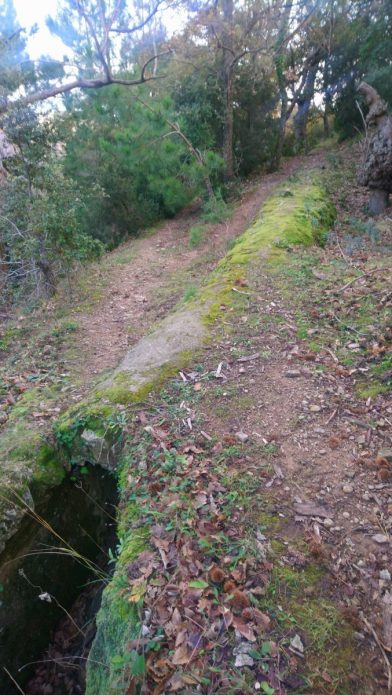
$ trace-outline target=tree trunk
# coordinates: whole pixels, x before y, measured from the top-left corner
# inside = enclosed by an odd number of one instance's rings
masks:
[[[384,190],[370,189],[369,210],[372,215],[378,215],[384,212],[387,208],[389,204],[389,192]]]
[[[279,94],[281,105],[278,129],[278,136],[276,150],[273,163],[273,168],[278,169],[281,160],[288,116],[288,101],[286,77],[284,70],[286,63],[285,49],[284,42],[288,31],[289,21],[293,3],[292,0],[286,2],[284,10],[281,17],[281,21],[279,29],[278,38],[275,47],[276,54],[275,57],[275,69],[277,81],[279,89]]]
[[[331,131],[329,119],[329,115],[331,114],[332,108],[331,109],[332,101],[329,91],[325,93],[325,101],[323,117],[324,135],[326,138],[330,137]]]
[[[225,99],[224,122],[223,147],[223,157],[225,164],[225,177],[227,181],[233,180],[234,176],[233,138],[234,123],[233,110],[233,80],[232,71],[225,72]]]
[[[0,242],[0,297],[4,295],[7,285],[8,277],[8,267],[6,261],[6,252],[5,245]]]
[[[234,81],[233,80],[233,51],[232,47],[233,41],[232,33],[233,29],[233,0],[222,0],[222,4],[224,24],[224,29],[222,33],[223,67],[224,105],[223,157],[225,165],[225,179],[230,182],[234,177],[233,138],[234,123],[233,104]]]
[[[318,63],[309,67],[302,94],[297,98],[297,105],[298,109],[293,121],[294,132],[297,152],[306,148],[307,124],[311,103],[314,93],[314,86],[318,69]]]
[[[287,96],[286,89],[282,89],[280,94],[281,104],[281,111],[279,119],[278,132],[278,137],[277,142],[276,151],[273,164],[275,169],[279,167],[282,155],[285,136],[286,131],[287,115],[288,100]]]
[[[54,273],[49,263],[41,258],[36,264],[40,271],[43,279],[43,295],[48,298],[54,296],[56,291],[56,281]]]

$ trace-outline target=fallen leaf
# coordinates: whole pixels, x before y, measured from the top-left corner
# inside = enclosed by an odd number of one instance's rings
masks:
[[[171,660],[174,665],[182,665],[187,664],[190,660],[192,655],[192,651],[190,650],[186,644],[182,644],[181,646],[176,649],[171,659]]]
[[[191,588],[200,589],[204,589],[208,587],[209,586],[208,583],[203,580],[194,580],[190,582],[189,582],[188,586]]]
[[[232,624],[237,631],[246,639],[249,641],[254,642],[256,641],[256,636],[251,626],[244,621],[240,617],[233,616]]]

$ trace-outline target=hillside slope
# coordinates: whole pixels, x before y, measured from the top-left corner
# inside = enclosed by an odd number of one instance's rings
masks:
[[[20,425],[34,421],[33,430],[46,437],[55,426],[57,462],[91,460],[106,465],[113,453],[120,486],[117,559],[114,577],[105,590],[87,673],[87,693],[232,693],[373,695],[390,692],[392,635],[391,558],[392,403],[391,398],[391,218],[367,219],[363,193],[354,183],[355,151],[312,156],[292,175],[267,179],[220,229],[212,256],[206,257],[207,246],[177,253],[184,218],[131,246],[111,255],[104,297],[98,293],[91,307],[74,307],[75,326],[52,357],[55,370],[60,356],[69,364],[69,382],[51,411],[39,400],[40,416],[27,410],[29,390],[21,391],[8,411],[7,432],[16,408]],[[40,666],[25,692],[32,694],[49,684],[56,690],[65,673],[74,689],[84,682],[80,670],[69,676],[67,652]],[[161,360],[165,330],[189,329],[188,317],[197,315],[200,337],[191,329],[195,342],[183,352],[180,335],[172,355]],[[135,381],[135,356],[154,350],[158,344],[157,369],[148,364],[142,389]],[[79,447],[84,431],[96,432],[101,451]],[[125,341],[132,347],[114,382],[109,371],[124,353]],[[257,208],[277,182],[282,184],[250,225]],[[224,254],[225,239],[245,229],[245,234]],[[336,204],[335,224],[325,187]],[[141,325],[128,335],[130,317]],[[189,292],[189,275],[196,268],[196,277]],[[162,279],[155,274],[162,257]],[[72,351],[76,346],[83,349],[81,359]],[[35,387],[41,397],[47,385]],[[67,409],[61,418],[55,408]]]

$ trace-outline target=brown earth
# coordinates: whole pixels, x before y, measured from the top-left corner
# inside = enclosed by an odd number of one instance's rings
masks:
[[[374,372],[391,354],[391,218],[386,216],[375,224],[363,213],[363,192],[344,173],[340,186],[334,186],[339,220],[326,248],[289,253],[287,272],[273,272],[260,262],[251,269],[242,303],[217,326],[214,344],[198,356],[198,362],[167,385],[166,402],[158,396],[139,414],[139,433],[133,433],[134,441],[145,437],[144,426],[155,432],[151,447],[165,451],[170,444],[187,453],[196,491],[212,488],[210,507],[200,498],[195,509],[205,528],[219,511],[221,519],[219,530],[249,550],[250,535],[258,534],[252,552],[262,543],[279,547],[264,562],[249,555],[236,564],[238,591],[252,594],[255,574],[301,570],[317,565],[323,577],[305,587],[294,608],[290,603],[291,586],[282,579],[274,605],[264,604],[263,611],[275,610],[270,636],[279,656],[271,657],[269,685],[276,694],[305,692],[314,695],[379,695],[392,692],[392,456],[392,403],[388,377],[374,389]],[[266,176],[244,196],[228,222],[210,226],[208,239],[198,249],[189,249],[186,232],[197,220],[197,211],[189,210],[161,226],[154,235],[124,244],[120,252],[134,254],[129,262],[110,265],[105,282],[105,297],[86,312],[75,309],[74,315],[79,325],[73,369],[85,384],[116,365],[126,350],[179,302],[189,278],[197,286],[226,250],[228,242],[244,231],[274,187],[299,168],[324,164],[324,155],[289,160],[280,173]],[[328,600],[350,630],[354,646],[340,672],[335,667],[345,646],[331,629],[331,637],[322,640],[301,622],[301,609]],[[222,660],[214,664],[215,684],[202,691],[208,693],[250,693],[268,681],[262,670],[234,671],[231,643],[222,640]],[[158,458],[153,456],[130,484],[136,488],[147,473],[149,485],[156,475],[158,488],[151,490],[151,504],[164,515],[178,496],[155,468]],[[166,566],[164,583],[179,583],[178,574],[182,569],[180,531],[176,539],[173,532],[161,541],[176,560]],[[174,674],[169,670],[165,686],[144,684],[144,692],[189,691],[170,686]],[[231,503],[229,516],[221,497],[239,489],[240,501]],[[290,641],[299,634],[305,654],[290,655]],[[189,556],[204,569],[205,557],[186,545]],[[159,598],[163,612],[174,610],[163,590]],[[295,617],[290,628],[278,617],[291,609]],[[219,466],[225,466],[224,493],[220,489]],[[210,659],[208,650],[194,665],[204,674],[202,660]],[[204,626],[205,615],[195,616]]]
[[[200,211],[197,205],[187,209],[171,220],[164,223],[150,236],[128,242],[121,247],[121,255],[133,254],[130,262],[115,264],[102,271],[105,275],[105,290],[103,299],[94,305],[93,310],[87,313],[75,310],[74,315],[80,327],[75,337],[73,367],[84,384],[88,383],[101,373],[116,366],[128,348],[147,332],[154,323],[168,314],[184,294],[187,285],[198,286],[226,252],[228,243],[245,231],[273,189],[293,173],[300,169],[316,167],[323,161],[323,154],[314,154],[307,157],[296,157],[286,161],[279,172],[263,176],[258,182],[245,189],[230,218],[220,223],[210,224],[203,244],[192,250],[188,242],[188,229],[198,222]],[[119,253],[117,249],[112,255],[115,259]]]

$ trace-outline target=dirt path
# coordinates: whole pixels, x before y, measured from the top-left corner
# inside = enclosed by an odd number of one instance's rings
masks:
[[[347,222],[347,209],[359,211],[362,193],[349,183],[342,165],[341,181],[336,184],[336,195],[345,199],[327,248],[291,249],[282,267],[271,269],[260,256],[249,270],[246,291],[236,294],[231,311],[216,325],[213,340],[195,356],[195,361],[135,410],[126,432],[130,467],[122,504],[131,498],[141,505],[140,516],[126,527],[130,535],[144,525],[152,531],[148,548],[127,566],[122,591],[131,603],[143,597],[143,622],[130,637],[133,651],[145,660],[139,683],[142,693],[201,692],[205,695],[249,695],[256,691],[274,695],[390,695],[392,688],[392,507],[391,292],[388,261],[392,252],[391,220],[387,218],[370,227],[365,217]],[[226,242],[245,229],[271,190],[305,160],[296,160],[283,172],[267,178],[243,200],[229,223],[213,229],[214,253],[207,259],[202,249],[189,250],[183,239],[195,216],[190,212],[163,226],[154,236],[124,246],[135,252],[135,258],[112,269],[108,286],[111,295],[90,314],[79,315],[85,339],[86,379],[115,364],[126,348],[172,307],[184,291],[173,280],[183,273],[189,277],[197,266],[200,280],[224,251]],[[125,664],[118,677],[132,689],[138,679]],[[311,166],[321,162],[319,156],[304,161]],[[370,230],[371,243],[365,242],[363,229]]]
[[[180,213],[175,219],[165,222],[152,236],[130,241],[111,254],[102,275],[105,281],[104,298],[89,312],[75,310],[74,314],[80,328],[73,338],[75,356],[66,366],[72,366],[82,384],[88,384],[103,372],[116,366],[130,345],[134,344],[158,320],[164,317],[183,296],[187,288],[198,286],[225,253],[229,242],[245,230],[274,188],[299,168],[311,168],[319,164],[324,156],[316,154],[311,156],[293,158],[285,162],[280,172],[264,176],[237,203],[231,218],[221,223],[208,225],[208,233],[203,243],[196,249],[190,249],[187,230],[198,222],[199,210],[191,209]]]

